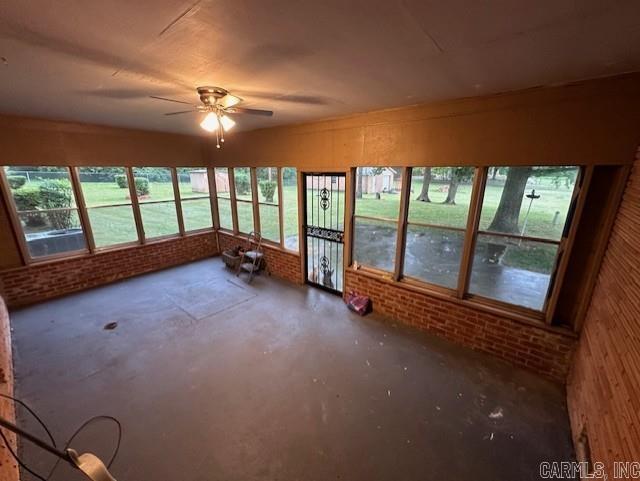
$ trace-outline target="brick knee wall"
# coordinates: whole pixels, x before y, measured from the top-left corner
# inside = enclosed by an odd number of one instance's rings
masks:
[[[345,282],[345,292],[354,291],[371,297],[374,311],[379,312],[399,322],[430,332],[454,342],[492,355],[514,365],[540,374],[555,381],[564,383],[567,374],[571,352],[575,343],[575,336],[567,331],[521,322],[472,307],[463,305],[455,300],[448,300],[410,289],[400,283],[378,277],[364,272],[347,268]]]
[[[143,245],[112,250],[89,255],[63,259],[6,270],[0,272],[0,289],[9,307],[15,307],[30,304],[149,272],[216,255],[218,251],[215,232],[208,232],[158,241]]]
[[[301,267],[300,255],[292,252],[285,251],[276,247],[272,247],[267,244],[263,244],[263,250],[266,263],[270,273],[275,276],[292,282],[298,284],[304,283]],[[239,246],[243,246],[246,242],[246,236],[236,236],[232,234],[219,231],[218,237],[221,250],[231,249]]]
[[[568,380],[567,391],[568,406],[574,439],[576,443],[584,429],[588,437],[592,460],[604,463],[610,479],[613,479],[613,461],[640,461],[640,242],[640,150],[620,205],[586,316]]]

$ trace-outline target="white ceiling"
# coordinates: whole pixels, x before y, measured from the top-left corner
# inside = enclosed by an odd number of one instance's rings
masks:
[[[246,99],[244,106],[275,110],[273,118],[238,116],[239,129],[247,130],[423,102],[473,96],[640,70],[640,2],[636,0],[385,0],[214,0],[186,1],[175,0],[26,0],[0,2],[0,113],[24,115],[201,135],[195,114],[167,117],[161,114],[182,109],[180,105],[149,99],[150,94],[197,102],[196,85],[219,85]]]

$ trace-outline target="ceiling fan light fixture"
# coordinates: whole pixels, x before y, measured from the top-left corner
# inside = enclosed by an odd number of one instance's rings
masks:
[[[200,124],[201,128],[209,132],[213,132],[218,129],[220,124],[217,115],[213,112],[209,112]]]
[[[225,132],[227,132],[233,128],[235,126],[236,122],[232,120],[229,116],[225,115],[222,115],[219,120]]]

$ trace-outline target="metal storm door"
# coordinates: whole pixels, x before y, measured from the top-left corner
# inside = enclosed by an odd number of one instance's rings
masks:
[[[313,285],[337,294],[342,293],[344,281],[343,276],[345,187],[346,177],[344,173],[304,173],[303,177],[305,192],[304,199],[305,203],[304,210],[304,227],[306,248],[305,271],[306,282]]]

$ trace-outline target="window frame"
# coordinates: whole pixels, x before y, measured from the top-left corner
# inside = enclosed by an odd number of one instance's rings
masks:
[[[185,236],[184,225],[182,216],[182,212],[178,189],[179,189],[177,177],[176,167],[157,166],[147,165],[138,165],[134,166],[129,166],[128,169],[130,171],[129,186],[131,198],[135,200],[135,208],[138,212],[139,224],[139,236],[141,234],[142,244],[148,244],[169,239],[183,237]],[[173,200],[168,199],[144,202],[140,202],[135,187],[135,174],[134,169],[139,168],[146,168],[144,167],[161,168],[165,168],[170,171],[173,195]],[[159,236],[148,237],[144,227],[141,205],[155,205],[169,203],[172,202],[175,204],[176,216],[178,227],[178,232]]]
[[[256,232],[256,226],[260,227],[259,220],[259,212],[257,212],[257,208],[255,190],[256,185],[255,172],[255,167],[235,167],[228,167],[231,196],[232,217],[234,226],[233,233],[237,236],[247,236],[251,233],[249,232],[240,231],[239,227],[238,212],[238,202],[250,204],[252,211],[253,227],[252,231]],[[251,199],[238,199],[236,193],[236,187],[235,178],[237,169],[249,169],[249,178],[251,189]]]
[[[254,209],[257,208],[257,216],[259,223],[256,224],[255,215],[254,213],[254,227],[258,224],[260,233],[262,238],[262,242],[271,245],[280,247],[284,249],[283,238],[283,230],[282,219],[283,215],[281,206],[282,204],[282,172],[280,167],[275,167],[259,166],[253,168],[252,178],[255,173],[256,193],[253,197],[255,201]],[[259,186],[257,178],[257,173],[258,169],[276,169],[277,195],[277,199],[276,203],[262,202],[260,200],[260,195],[258,190]],[[273,207],[277,208],[279,240],[276,241],[267,237],[264,237],[261,223],[260,212],[260,207],[261,205]]]
[[[480,220],[489,166],[475,166],[466,228],[457,228],[446,226],[417,223],[408,221],[411,173],[414,167],[424,167],[421,165],[403,167],[401,190],[401,201],[398,219],[398,236],[396,247],[395,269],[393,273],[363,264],[358,263],[358,269],[376,276],[389,278],[408,287],[441,297],[456,299],[472,303],[508,315],[515,315],[538,322],[552,324],[555,306],[571,251],[592,175],[593,167],[579,164],[568,164],[578,168],[578,174],[574,185],[562,235],[559,240],[529,236],[519,236],[512,234],[496,233],[480,229]],[[548,287],[542,309],[537,310],[470,293],[469,286],[476,243],[479,234],[500,236],[557,245],[558,249],[556,253]],[[404,266],[407,228],[408,224],[450,229],[465,232],[457,288],[452,289],[409,276],[404,276]],[[356,195],[357,171],[358,167],[351,168],[350,182],[352,186],[350,211],[351,231],[347,266],[353,270],[355,245],[353,232],[357,217],[389,222],[388,218],[356,215]],[[549,166],[546,164],[526,164],[538,167]],[[448,165],[444,167],[458,167],[455,165]]]
[[[495,165],[483,167],[482,183],[478,187],[481,192],[476,206],[477,210],[472,232],[473,244],[469,255],[466,275],[465,290],[462,298],[472,300],[485,305],[516,311],[543,321],[548,324],[552,324],[553,311],[555,307],[555,300],[552,310],[549,305],[552,298],[556,298],[562,283],[563,273],[559,272],[561,261],[567,262],[575,237],[575,231],[586,195],[585,178],[590,179],[592,170],[582,165],[574,164],[578,171],[561,236],[559,240],[539,237],[489,231],[480,228],[480,224],[484,195],[488,180],[488,171],[490,167],[509,167],[513,165]],[[473,267],[473,257],[477,240],[479,235],[491,236],[528,241],[545,244],[557,245],[557,249],[549,276],[549,283],[544,299],[542,308],[538,310],[469,292],[469,284]],[[518,167],[546,167],[547,165],[536,164],[518,165]],[[569,236],[572,231],[573,235]]]
[[[385,164],[381,166],[366,165],[354,167],[351,172],[351,185],[353,185],[351,223],[351,242],[349,259],[350,263],[357,262],[360,267],[387,277],[390,273],[394,280],[401,280],[404,257],[404,245],[399,249],[400,241],[404,244],[404,240],[406,236],[406,220],[408,205],[408,200],[407,175],[411,171],[411,167],[402,167]],[[401,176],[399,207],[398,208],[398,215],[395,220],[386,217],[376,216],[371,216],[356,214],[357,206],[357,172],[358,168],[373,168],[371,167],[398,168],[402,169]],[[365,264],[361,264],[358,260],[354,258],[356,235],[355,237],[356,222],[358,218],[368,220],[384,223],[393,223],[396,227],[396,241],[394,263],[394,271],[389,271]]]
[[[80,257],[92,253],[91,247],[93,238],[92,235],[90,241],[84,214],[85,210],[79,199],[76,181],[73,168],[65,165],[54,165],[46,167],[58,167],[65,170],[68,174],[74,197],[75,207],[59,209],[47,209],[50,210],[65,210],[76,211],[82,228],[86,247],[84,249],[80,249],[37,257],[33,257],[30,252],[26,239],[26,234],[23,229],[18,210],[13,198],[5,169],[12,165],[6,164],[0,165],[0,190],[3,200],[6,205],[13,231],[18,244],[23,263],[27,265],[43,263],[58,259]]]
[[[283,251],[299,255],[302,259],[302,254],[300,244],[301,243],[303,227],[301,225],[300,220],[303,213],[303,200],[305,192],[301,186],[300,180],[302,176],[301,170],[297,167],[286,166],[278,167],[279,197],[280,234],[281,240],[280,246]],[[284,171],[289,168],[295,170],[296,188],[296,204],[298,213],[296,219],[296,228],[298,239],[298,249],[296,250],[287,248],[285,242],[285,233],[284,198]]]
[[[212,169],[207,167],[173,167],[176,179],[174,189],[178,193],[175,195],[176,199],[176,204],[180,203],[180,206],[176,208],[179,209],[179,227],[181,224],[181,236],[187,236],[207,232],[215,231],[216,227],[216,220],[217,204],[213,202],[214,197],[217,200],[215,189],[215,185],[212,186],[211,177],[212,173]],[[196,169],[206,171],[208,189],[210,193],[192,197],[182,198],[179,188],[179,174],[178,169]],[[211,214],[211,227],[207,227],[187,230],[184,221],[184,215],[183,202],[208,199],[210,204]]]
[[[82,186],[82,182],[80,178],[80,171],[84,166],[69,167],[73,177],[72,181],[74,190],[77,190],[77,202],[81,207],[81,214],[88,228],[87,241],[90,253],[101,252],[120,248],[136,246],[141,244],[140,232],[137,224],[133,198],[131,198],[131,192],[128,171],[129,167],[122,167],[124,172],[127,177],[127,188],[129,189],[130,199],[130,203],[114,204],[108,204],[90,207],[87,205]],[[95,238],[93,232],[93,227],[90,220],[89,211],[95,209],[118,207],[124,207],[131,206],[136,232],[137,240],[113,244],[101,247],[97,247],[95,243]],[[87,166],[98,168],[103,166]]]

